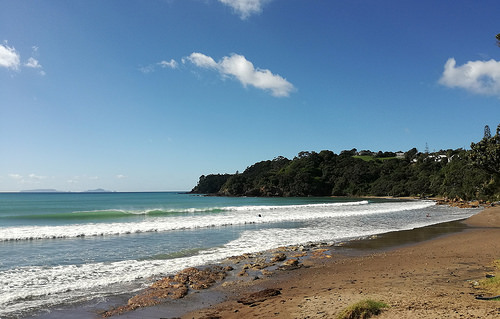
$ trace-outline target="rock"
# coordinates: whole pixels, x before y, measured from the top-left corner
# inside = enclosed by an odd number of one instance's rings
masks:
[[[273,264],[265,263],[256,263],[251,266],[251,269],[256,270],[261,270],[266,268],[272,265]]]
[[[277,253],[279,254],[275,254],[271,259],[271,262],[280,262],[286,260],[286,254],[282,253]]]
[[[239,277],[248,276],[248,274],[245,269],[243,269],[237,274]]]
[[[290,270],[300,268],[299,262],[298,259],[288,259],[278,268],[281,270]]]
[[[206,289],[210,287],[217,282],[225,278],[227,269],[220,266],[213,266],[200,269],[193,267],[187,268],[181,271],[174,276],[165,277],[153,283],[150,287],[139,294],[129,299],[127,305],[110,310],[104,313],[102,317],[109,317],[113,315],[119,314],[136,309],[140,307],[144,307],[156,305],[169,299],[180,299],[187,295],[190,288],[197,290]]]
[[[297,266],[298,264],[298,259],[290,259],[286,261],[281,265],[284,266]]]
[[[236,264],[243,260],[244,260],[256,257],[255,256],[255,255],[249,253],[245,253],[245,254],[237,256],[233,256],[226,259],[228,261]]]
[[[269,271],[270,270],[263,269],[261,272],[262,275],[265,276],[271,276],[273,272]]]
[[[473,202],[469,202],[469,206],[473,208],[476,208],[480,206],[480,202],[478,201],[471,201]]]
[[[438,205],[448,205],[453,207],[464,208],[476,208],[489,205],[487,202],[475,200],[476,201],[470,201],[470,202],[460,199],[449,199],[445,198],[447,199],[441,199],[436,201],[437,206]]]
[[[312,252],[311,257],[314,258],[318,259],[331,258],[331,255],[326,253],[330,251],[327,249],[317,249]]]

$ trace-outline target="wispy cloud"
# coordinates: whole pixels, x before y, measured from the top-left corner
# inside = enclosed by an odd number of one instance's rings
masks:
[[[89,181],[93,182],[101,179],[100,178],[99,176],[89,176],[85,174],[84,175],[78,176],[73,176],[65,181],[67,182],[65,183],[72,184],[77,184],[81,183],[84,184],[88,182]]]
[[[46,179],[48,177],[37,175],[32,173],[32,174],[25,176],[18,174],[9,174],[8,176],[12,179],[16,181],[20,184],[39,184],[41,181]]]
[[[146,66],[142,66],[138,68],[140,72],[145,73],[143,74],[147,74],[153,72],[154,72],[155,68],[154,65],[148,65]]]
[[[444,67],[444,71],[439,81],[439,83],[445,86],[453,88],[461,88],[476,94],[487,95],[495,95],[500,97],[500,62],[492,59],[488,61],[470,61],[463,65],[457,67],[455,58],[449,58]]]
[[[218,1],[233,8],[240,16],[243,20],[247,18],[252,14],[261,13],[263,5],[272,0],[220,0]]]
[[[23,179],[22,175],[18,174],[9,174],[8,176],[13,179],[18,180],[19,180]]]
[[[145,74],[149,73],[154,72],[157,67],[173,69],[175,69],[178,67],[178,63],[173,59],[172,59],[169,61],[163,60],[159,62],[154,64],[150,64],[139,68],[140,71]]]
[[[36,180],[41,180],[46,179],[46,176],[42,176],[34,174],[30,174],[27,176],[31,179]]]
[[[116,175],[116,178],[119,179],[123,179],[128,178],[126,176],[122,174],[120,174]]]
[[[171,59],[171,60],[167,62],[168,61],[162,61],[157,64],[163,68],[170,68],[174,69],[177,68],[178,64],[174,59]]]
[[[27,67],[34,68],[42,68],[42,67],[37,60],[32,57],[31,56],[25,64],[23,64]]]
[[[4,44],[0,44],[0,67],[4,67],[5,68],[14,70],[18,70],[20,65],[20,56],[18,52],[16,51],[14,47],[9,47],[6,41]]]
[[[273,96],[280,97],[287,97],[295,90],[295,86],[279,75],[273,74],[270,70],[255,68],[252,62],[248,61],[244,56],[236,54],[223,57],[221,61],[216,62],[212,57],[200,53],[194,52],[183,60],[184,63],[188,61],[201,68],[217,70],[223,77],[234,77],[245,87],[250,85],[263,90],[270,91]]]
[[[20,66],[23,66],[28,68],[37,69],[41,75],[45,75],[45,71],[44,71],[42,66],[37,59],[36,60],[33,56],[29,58],[25,63],[21,65],[21,57],[14,47],[9,47],[6,40],[4,44],[0,44],[0,67],[4,67],[8,69],[15,70],[19,70]],[[34,45],[32,55],[36,54],[39,48]]]

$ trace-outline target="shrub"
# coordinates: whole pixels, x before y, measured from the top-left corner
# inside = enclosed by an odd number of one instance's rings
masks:
[[[365,299],[367,300],[362,300],[348,307],[341,312],[337,317],[337,319],[365,319],[369,318],[374,315],[378,315],[382,310],[384,308],[388,307],[386,303],[374,301],[369,299]]]

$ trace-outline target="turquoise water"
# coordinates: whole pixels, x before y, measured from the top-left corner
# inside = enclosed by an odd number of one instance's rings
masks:
[[[234,255],[271,249],[281,246],[319,242],[332,243],[397,230],[409,229],[468,217],[479,210],[458,209],[435,205],[429,201],[408,201],[324,198],[240,198],[210,197],[167,192],[163,193],[0,193],[0,318],[26,317],[41,310],[124,292],[140,289],[159,276],[176,272],[187,267],[213,263]]]

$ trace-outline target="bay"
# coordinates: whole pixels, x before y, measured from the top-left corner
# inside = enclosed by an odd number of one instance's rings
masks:
[[[47,309],[141,289],[160,276],[171,274],[188,267],[214,263],[231,256],[267,250],[282,246],[305,244],[315,242],[335,243],[393,231],[404,230],[466,218],[478,212],[478,209],[460,209],[436,205],[431,201],[412,201],[352,198],[245,198],[211,197],[172,192],[152,193],[0,193],[0,318],[23,318]]]

